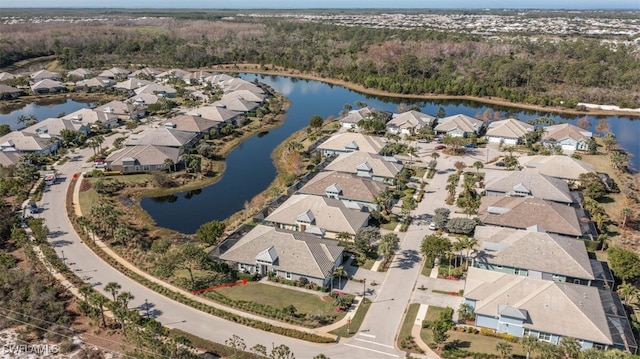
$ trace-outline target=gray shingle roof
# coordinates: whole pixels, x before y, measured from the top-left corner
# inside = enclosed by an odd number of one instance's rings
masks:
[[[483,121],[461,114],[447,117],[438,120],[438,125],[434,129],[435,131],[444,132],[448,132],[457,129],[463,132],[475,132],[483,125]]]
[[[475,237],[479,243],[480,250],[476,257],[476,261],[517,268],[532,270],[584,279],[595,279],[591,264],[583,241],[550,234],[490,226],[477,226],[475,232]]]
[[[320,196],[325,196],[327,190],[331,187],[336,187],[331,189],[337,189],[338,186],[341,191],[341,196],[347,199],[373,203],[375,202],[375,196],[387,187],[384,184],[364,178],[348,173],[343,173],[331,171],[326,171],[319,173],[298,191],[298,193],[308,194],[312,194]]]
[[[373,170],[373,174],[376,176],[391,178],[395,177],[402,168],[404,166],[400,163],[385,160],[385,157],[360,151],[356,151],[339,155],[324,169],[328,171],[336,171],[348,173],[356,173],[357,167],[366,163]]]
[[[567,183],[560,179],[534,172],[528,171],[493,171],[488,173],[485,179],[485,188],[487,191],[496,192],[513,195],[516,186],[521,185],[530,190],[530,196],[547,200],[563,203],[573,203],[574,199],[572,196]]]
[[[136,164],[143,166],[147,165],[151,166],[156,165],[163,164],[168,157],[176,163],[179,161],[179,149],[175,148],[149,145],[142,145],[140,146],[129,146],[122,149],[111,154],[106,160],[109,166],[122,166],[122,162],[132,160],[136,161]]]
[[[337,134],[332,136],[317,147],[321,150],[345,151],[346,150],[357,150],[374,154],[379,153],[385,145],[386,142],[383,138],[375,136],[370,136],[357,133],[344,132],[344,133]]]
[[[519,163],[524,167],[524,171],[534,171],[549,176],[564,179],[568,179],[577,180],[580,174],[590,172],[595,173],[593,166],[585,162],[568,156],[558,155],[546,156],[536,155],[534,156],[523,156],[518,158]]]
[[[526,133],[534,130],[534,126],[518,120],[511,118],[505,120],[497,121],[490,123],[486,132],[486,136],[507,138],[514,139],[518,139],[523,138]]]
[[[183,146],[193,139],[196,135],[195,133],[176,130],[171,130],[164,128],[154,128],[145,130],[135,135],[131,135],[125,143],[126,146],[151,145],[173,147],[179,147]]]
[[[335,263],[342,254],[344,248],[337,245],[336,241],[322,239],[312,234],[288,231],[262,225],[258,225],[243,237],[232,247],[220,256],[221,259],[240,263],[255,264],[257,256],[262,255],[264,251],[273,247],[278,256],[278,261],[274,266],[280,270],[316,278],[326,278],[331,272]]]

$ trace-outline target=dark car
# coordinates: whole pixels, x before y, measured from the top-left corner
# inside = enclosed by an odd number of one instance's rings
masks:
[[[472,143],[470,144],[465,145],[466,148],[477,148],[477,145]]]
[[[503,167],[505,166],[504,162],[497,162],[495,165],[498,167]]]
[[[29,210],[31,214],[35,214],[39,213],[40,210],[36,203],[33,202],[29,204]]]
[[[447,147],[443,145],[439,145],[435,147],[435,150],[441,150],[446,148]]]

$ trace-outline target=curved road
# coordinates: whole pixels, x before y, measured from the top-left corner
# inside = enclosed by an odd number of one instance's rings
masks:
[[[91,165],[83,161],[93,153],[89,148],[71,154],[72,160],[57,168],[63,177],[45,193],[40,204],[44,211],[37,215],[43,217],[51,232],[49,240],[58,254],[75,273],[98,290],[108,295],[103,289],[106,283],[114,281],[122,286],[121,290],[131,292],[136,298],[130,302],[132,307],[138,307],[143,315],[149,314],[168,327],[176,328],[215,342],[223,343],[234,334],[243,338],[248,348],[260,343],[268,349],[281,344],[287,345],[297,358],[311,358],[321,353],[333,358],[383,358],[404,357],[405,353],[395,348],[395,338],[421,269],[420,241],[428,231],[425,226],[412,226],[406,234],[400,233],[400,248],[389,271],[380,287],[359,333],[352,338],[340,340],[339,344],[317,344],[278,335],[236,324],[202,312],[167,298],[135,282],[107,264],[83,243],[73,229],[66,214],[65,200],[69,183],[73,173],[91,170]],[[442,199],[424,198],[416,213],[433,213],[437,203],[442,203]],[[445,175],[433,178],[430,186],[444,188]],[[118,135],[107,137],[107,142],[113,141]]]

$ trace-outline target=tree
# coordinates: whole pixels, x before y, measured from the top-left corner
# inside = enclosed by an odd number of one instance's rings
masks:
[[[437,118],[444,118],[445,116],[445,111],[443,107],[441,106],[440,106],[437,113]]]
[[[603,138],[602,137],[602,141],[605,147],[606,152],[609,153],[612,149],[616,147],[617,143],[616,135],[612,132],[607,132]]]
[[[353,236],[349,233],[345,231],[341,232],[340,231],[337,235],[336,233],[335,239],[342,241],[349,241],[351,240]]]
[[[191,286],[193,289],[195,285],[194,275],[193,277],[193,271],[200,268],[206,260],[207,256],[205,252],[199,247],[195,243],[187,242],[178,247],[176,255],[177,259],[176,264],[177,267],[187,270],[189,274]]]
[[[434,263],[435,260],[440,257],[445,253],[451,250],[451,242],[447,238],[433,234],[432,234],[424,237],[421,243],[421,252],[425,257],[428,263]]]
[[[450,316],[452,312],[448,311],[443,311],[436,320],[432,323],[431,327],[433,340],[437,345],[437,349],[439,350],[442,344],[446,342],[449,337],[447,331],[451,329],[454,324]]]
[[[513,346],[507,342],[503,341],[501,341],[496,344],[496,350],[500,353],[500,357],[503,359],[510,358],[513,348]]]
[[[463,321],[466,321],[471,320],[474,318],[474,314],[473,309],[471,305],[465,302],[462,302],[459,307],[458,310],[458,318]]]
[[[625,171],[628,166],[629,158],[628,154],[626,152],[622,151],[612,151],[610,154],[610,160],[612,165],[616,170],[621,171]]]
[[[319,130],[322,126],[324,121],[322,117],[318,115],[315,115],[311,117],[309,121],[309,127],[310,127],[317,130],[318,128]]]
[[[431,155],[431,157],[435,160],[440,157],[440,154],[437,152],[433,152]]]
[[[535,337],[531,335],[526,335],[520,338],[520,343],[526,353],[526,358],[529,359],[530,357],[530,353],[536,348],[537,348],[539,342],[538,341],[537,337]]]
[[[517,158],[515,156],[511,155],[508,155],[504,157],[502,161],[504,164],[506,169],[510,170],[514,170],[515,169],[519,166],[519,162]]]
[[[473,232],[476,226],[476,220],[469,218],[456,217],[449,220],[446,225],[447,230],[452,233],[459,234],[469,235]]]
[[[201,242],[206,244],[210,246],[215,245],[224,233],[226,226],[225,222],[215,220],[208,222],[201,225],[196,232],[196,238]]]
[[[558,346],[561,352],[562,352],[566,359],[574,358],[578,358],[581,350],[581,347],[579,343],[575,338],[569,337],[564,337],[563,335],[560,339]]]
[[[114,303],[116,300],[116,296],[117,296],[120,289],[121,289],[121,285],[119,283],[115,282],[110,282],[105,285],[104,290],[110,293],[111,293]]]
[[[640,258],[637,253],[627,249],[619,247],[610,247],[607,251],[611,268],[616,276],[626,282],[631,281],[640,276]]]
[[[409,216],[411,210],[412,210],[416,209],[418,205],[416,201],[413,197],[412,195],[408,195],[403,198],[403,200],[401,209],[401,213],[403,217],[407,220]]]
[[[127,226],[123,224],[117,224],[114,229],[112,233],[113,240],[117,243],[124,245],[126,240],[130,238],[131,238],[131,233]]]
[[[617,292],[623,299],[626,304],[629,305],[633,302],[639,300],[640,290],[636,286],[630,283],[623,283],[618,286]]]
[[[463,170],[466,168],[466,164],[464,162],[460,161],[456,161],[454,164],[454,166],[457,170],[457,174],[459,175],[462,174]]]
[[[267,347],[261,344],[257,344],[250,348],[251,353],[252,351],[256,357],[256,358],[261,357],[267,357]]]
[[[363,254],[369,251],[371,248],[372,243],[379,241],[381,237],[380,230],[379,228],[369,226],[358,229],[355,236],[354,241],[354,245],[357,251]]]
[[[588,117],[584,116],[580,118],[579,118],[576,124],[576,126],[582,129],[589,129],[592,125],[592,124]]]
[[[398,236],[394,233],[388,233],[381,236],[380,242],[378,246],[378,254],[383,256],[385,261],[388,261],[393,254],[397,248],[399,241]]]
[[[435,210],[435,214],[433,217],[432,221],[438,229],[439,228],[445,228],[447,223],[449,220],[450,210],[446,208],[438,208]]]
[[[170,174],[172,172],[175,165],[175,162],[170,158],[166,158],[163,163],[163,164],[169,171]]]
[[[348,274],[344,268],[343,266],[339,266],[335,268],[334,269],[331,274],[332,279],[331,284],[333,284],[333,278],[338,278],[339,280],[339,288],[342,288],[341,284],[341,280],[342,278],[347,276]],[[331,290],[333,289],[332,287]]]
[[[473,163],[473,167],[476,168],[476,173],[478,173],[480,169],[482,169],[484,166],[482,161],[476,161]]]
[[[465,257],[466,267],[468,267],[468,265],[471,249],[472,251],[474,247],[478,245],[478,243],[477,239],[471,237],[463,236],[459,238],[458,239],[458,243],[460,243],[461,248],[465,250]]]
[[[91,305],[98,310],[101,317],[102,325],[104,327],[106,327],[106,322],[104,310],[104,306],[108,303],[108,299],[101,294],[97,292],[93,292],[89,295],[88,300]]]
[[[287,345],[282,344],[281,345],[274,347],[269,357],[271,359],[295,359],[295,357],[293,353],[291,353],[290,349]]]
[[[8,124],[0,124],[0,137],[1,137],[11,132],[11,128],[10,127]]]
[[[560,355],[559,351],[559,347],[549,342],[543,341],[539,341],[537,344],[537,350],[539,351],[541,359],[542,358],[556,358]]]
[[[226,345],[232,349],[234,353],[234,357],[240,353],[245,351],[246,347],[246,345],[243,338],[242,338],[235,334],[233,334],[231,338],[225,340],[225,345]]]

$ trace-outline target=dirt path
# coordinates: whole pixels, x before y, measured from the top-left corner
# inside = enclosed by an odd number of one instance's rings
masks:
[[[323,77],[294,70],[268,65],[273,70],[262,70],[260,64],[238,64],[234,65],[221,65],[210,68],[210,70],[225,72],[247,72],[267,75],[282,76],[286,76],[323,82],[348,88],[352,90],[371,95],[412,99],[427,100],[466,100],[501,106],[544,112],[549,112],[572,115],[613,116],[636,117],[640,117],[640,113],[634,113],[626,111],[622,111],[589,109],[582,111],[556,107],[543,106],[511,102],[503,99],[492,97],[459,96],[428,94],[403,94],[395,93],[374,89],[364,87],[364,86],[341,80]]]

